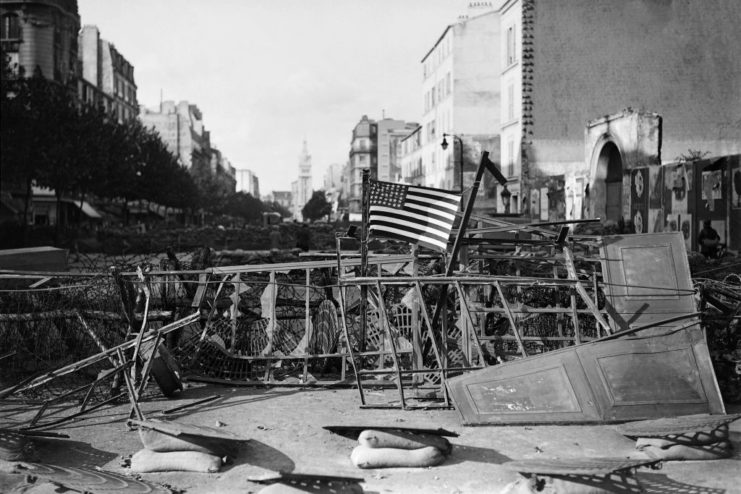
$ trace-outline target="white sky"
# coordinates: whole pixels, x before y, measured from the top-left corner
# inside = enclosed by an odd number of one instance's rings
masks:
[[[238,169],[251,169],[259,177],[261,195],[274,190],[290,190],[290,183],[297,178],[299,157],[305,137],[312,160],[314,189],[320,188],[328,164],[347,162],[352,129],[364,113],[375,120],[386,117],[419,122],[422,114],[422,73],[420,61],[450,23],[464,13],[469,0],[78,0],[81,25],[98,25],[102,38],[112,43],[134,67],[139,103],[152,108],[158,107],[161,91],[164,100],[187,100],[199,107],[212,142]]]

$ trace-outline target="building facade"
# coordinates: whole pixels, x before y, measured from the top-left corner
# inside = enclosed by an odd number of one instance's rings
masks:
[[[248,193],[254,197],[259,199],[260,195],[259,178],[255,173],[248,169],[236,169],[236,175],[237,181],[236,190],[239,191]]]
[[[175,102],[171,101],[163,101],[157,110],[152,110],[140,105],[139,118],[144,126],[155,130],[167,147],[177,159],[180,164],[186,168],[198,183],[213,181],[217,186],[219,191],[224,194],[234,193],[237,183],[236,170],[221,152],[211,145],[210,132],[205,129],[202,113],[197,106],[186,101]]]
[[[22,0],[0,0],[0,42],[10,59],[10,69],[20,77],[29,77],[37,73],[48,79],[73,87],[77,84],[80,73],[78,58],[78,33],[80,29],[80,19],[76,0]]]
[[[373,177],[377,171],[377,165],[378,125],[376,121],[369,118],[364,114],[361,119],[353,129],[349,157],[349,170],[348,183],[349,187],[348,204],[348,210],[350,214],[360,214],[362,210],[362,178],[363,170],[368,169]]]
[[[402,181],[401,176],[401,141],[419,126],[417,123],[387,118],[383,118],[377,122],[377,166],[375,178],[382,181],[388,181],[393,182]]]
[[[202,115],[197,106],[186,101],[175,102],[171,101],[165,101],[160,104],[158,109],[154,110],[141,106],[139,117],[144,126],[155,130],[171,152],[177,157],[179,162],[192,172],[207,173],[211,170],[210,143],[210,136],[205,130]]]
[[[138,117],[139,109],[137,99],[137,88],[134,78],[134,67],[118,51],[113,44],[101,38],[99,30],[96,26],[85,25],[80,32],[78,44],[82,78],[86,87],[94,87],[104,95],[97,100],[106,111],[115,115],[119,123]],[[83,100],[89,102],[91,96],[83,92]]]
[[[513,164],[513,177],[522,184],[521,208],[534,219],[596,217],[617,222],[631,220],[631,171],[639,167],[667,164],[688,155],[723,156],[741,153],[741,56],[741,31],[736,27],[741,16],[741,4],[733,0],[718,0],[711,8],[701,0],[679,2],[587,0],[551,2],[539,0],[509,0],[501,7],[501,45],[505,53],[502,69],[503,119],[501,125],[502,156]]]
[[[422,89],[424,104],[418,147],[412,151],[419,154],[417,158],[404,157],[405,164],[417,172],[416,178],[405,176],[405,180],[415,182],[424,178],[422,185],[453,190],[459,188],[472,184],[476,169],[475,163],[461,162],[461,153],[455,150],[462,141],[464,148],[471,135],[497,135],[500,130],[500,72],[498,63],[500,56],[499,34],[500,30],[500,14],[491,2],[474,2],[469,5],[468,14],[460,17],[458,21],[446,27],[442,34],[421,61],[423,76]],[[442,149],[443,134],[451,134],[460,139],[459,143]],[[420,156],[422,170],[420,175],[417,167]],[[447,140],[457,141],[456,137]]]

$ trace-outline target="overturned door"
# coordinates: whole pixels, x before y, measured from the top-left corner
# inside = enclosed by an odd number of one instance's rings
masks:
[[[490,367],[454,378],[448,382],[452,397],[466,424],[609,422],[645,419],[701,413],[725,413],[710,359],[704,333],[695,317],[688,263],[681,233],[605,237],[602,251],[604,280],[608,299],[608,311],[615,334],[598,340]],[[660,322],[685,316],[676,322]]]

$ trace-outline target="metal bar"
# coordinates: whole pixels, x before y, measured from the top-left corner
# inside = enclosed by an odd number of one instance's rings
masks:
[[[362,175],[362,202],[361,206],[362,216],[360,245],[361,249],[360,268],[360,277],[368,276],[368,263],[369,207],[370,189],[369,185],[370,175],[370,170],[363,168]],[[365,351],[367,332],[367,322],[368,286],[361,286],[360,307],[360,327],[359,350],[361,352]]]
[[[342,328],[349,354],[350,354],[350,359],[358,389],[362,405],[366,404],[361,380],[358,374],[358,370],[349,335],[345,310],[345,288],[340,283],[342,276],[341,237],[336,237],[337,258],[336,262],[338,273],[338,290],[340,298],[340,309],[342,324]],[[342,373],[344,374],[345,363],[343,358],[342,367],[343,365]]]
[[[159,413],[162,415],[166,415],[174,413],[206,403],[213,401],[221,397],[221,395],[215,395],[210,397],[209,397],[187,404],[172,408],[164,410]]]
[[[581,283],[578,279],[572,255],[569,248],[563,245],[563,250],[565,261],[565,263],[570,279],[575,281],[575,287],[577,291],[592,312],[593,315],[597,321],[609,335],[612,332],[609,325],[603,317],[595,303],[591,299]]]
[[[570,305],[572,318],[572,322],[574,329],[575,341],[576,345],[581,344],[581,336],[579,324],[578,313],[577,308],[576,297],[572,290],[570,294]]]
[[[497,281],[495,285],[498,291],[503,307],[504,307],[509,321],[518,344],[518,346],[523,357],[527,357],[528,356],[524,347],[524,345],[520,335],[513,315],[509,307],[509,304],[506,299],[502,288],[500,283]]]
[[[102,352],[58,369],[49,372],[37,377],[27,384],[20,388],[16,388],[14,392],[19,390],[29,390],[44,384],[58,377],[68,374],[92,364],[108,358],[112,354],[116,354],[118,350],[126,350],[132,348],[134,344],[132,340],[111,348],[107,352]],[[199,319],[199,314],[192,314],[161,328],[154,333],[148,335],[143,338],[143,342],[154,338],[158,332],[163,335],[178,329]],[[5,390],[0,395],[5,396]]]
[[[119,399],[124,393],[119,393],[119,394],[93,406],[83,411],[78,412],[69,416],[61,418],[57,420],[43,424],[36,425],[32,425],[27,427],[20,430],[23,431],[54,426],[71,420],[78,417],[91,412]]]
[[[449,402],[449,397],[447,393],[446,378],[445,367],[437,343],[430,317],[423,297],[421,285],[418,281],[415,285],[417,292],[417,297],[420,302],[420,307],[423,318],[428,328],[430,340],[432,343],[433,350],[436,360],[441,371],[441,383],[442,391],[447,405]]]
[[[421,341],[421,331],[419,318],[420,304],[421,299],[415,296],[412,304],[411,313],[412,349],[413,347],[412,363],[413,369],[421,369],[423,366],[423,359]],[[412,276],[418,276],[419,272],[418,258],[419,250],[417,244],[412,244],[411,251],[413,259],[412,270]],[[415,385],[422,382],[419,376],[415,376]]]
[[[463,313],[464,312],[470,328],[474,339],[478,347],[480,360],[483,368],[488,366],[484,358],[484,350],[476,332],[472,317],[469,310],[467,305],[465,296],[463,292],[462,287],[459,282],[455,283],[460,299],[460,305]],[[470,356],[469,359],[470,362]]]
[[[306,290],[305,288],[305,331],[307,348],[310,347],[313,334],[313,328],[311,323],[310,310],[310,270],[306,268],[305,273]],[[308,378],[308,356],[304,359],[303,370],[303,379],[305,383]]]
[[[555,280],[551,278],[531,277],[524,277],[516,278],[512,276],[470,275],[461,274],[454,276],[434,276],[408,277],[396,276],[374,277],[374,276],[351,278],[345,280],[341,280],[340,285],[374,285],[376,281],[381,281],[387,284],[409,284],[414,281],[419,281],[426,284],[443,285],[449,284],[459,281],[463,284],[489,284],[495,281],[499,281],[509,285],[538,286],[573,286],[576,282],[570,279],[561,279]],[[683,290],[670,289],[671,292],[679,292]]]
[[[397,376],[397,387],[399,392],[402,408],[405,408],[405,402],[400,365],[396,349],[394,337],[391,332],[391,326],[386,309],[381,284],[379,280],[376,285],[378,300],[378,306],[379,314],[383,319],[383,324],[391,347],[393,360]]]
[[[138,420],[143,420],[144,417],[138,404],[138,399],[135,392],[131,378],[128,372],[124,371],[123,374],[128,393],[129,399],[135,412],[136,416]],[[120,361],[124,363],[125,358],[122,350],[118,348],[117,353]]]

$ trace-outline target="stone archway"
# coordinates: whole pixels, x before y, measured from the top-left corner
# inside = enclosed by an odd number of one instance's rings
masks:
[[[591,168],[592,174],[590,200],[594,217],[600,218],[604,221],[609,220],[617,222],[623,217],[623,197],[622,184],[624,167],[622,154],[616,142],[609,136],[604,136],[595,147]]]

